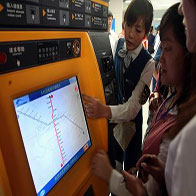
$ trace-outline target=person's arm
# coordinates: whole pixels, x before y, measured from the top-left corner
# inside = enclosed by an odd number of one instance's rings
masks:
[[[111,31],[111,35],[109,37],[112,51],[113,57],[114,59],[115,55],[116,49],[118,41],[118,37],[116,33],[113,31]]]
[[[135,196],[147,196],[147,194],[146,189],[141,180],[133,175],[125,171],[122,171],[123,176],[125,180],[125,183],[127,190]]]
[[[109,184],[110,190],[111,192],[117,196],[131,196],[131,195],[128,191],[125,186],[125,182],[123,177],[122,174],[117,171],[113,169],[111,165],[107,155],[105,151],[103,150],[98,150],[95,156],[93,157],[92,162],[92,172],[97,176],[104,180],[105,182]]]
[[[87,114],[90,118],[105,118],[109,119],[113,122],[123,122],[131,120],[135,118],[141,108],[141,104],[139,102],[141,95],[145,85],[151,86],[150,85],[154,68],[154,63],[153,59],[150,59],[144,69],[141,75],[140,79],[133,92],[132,91],[132,95],[126,103],[114,106],[108,106],[104,104],[101,103],[99,99],[90,97],[86,95],[82,96],[85,103],[84,106],[85,106],[85,110]]]
[[[110,107],[104,104],[102,104],[100,100],[96,98],[93,98],[89,96],[83,94],[82,97],[84,101],[84,104],[85,110],[87,114],[90,118],[105,118],[110,119],[111,117],[111,111]]]
[[[144,175],[149,174],[151,174],[154,178],[160,185],[163,184],[164,184],[164,172],[165,166],[163,162],[155,155],[148,154],[144,154],[138,161],[136,165],[140,170],[144,170],[141,172],[147,173]]]
[[[114,122],[122,122],[129,121],[135,118],[141,108],[141,104],[139,102],[141,95],[145,85],[151,86],[150,85],[151,81],[153,72],[154,70],[154,64],[155,64],[153,59],[150,59],[146,65],[141,75],[140,79],[133,92],[132,91],[132,96],[130,97],[126,103],[115,106],[110,106],[111,112],[111,121]]]
[[[149,100],[149,110],[152,112],[156,112],[161,103],[162,100],[160,99],[159,94],[158,92],[154,92],[150,95]]]
[[[118,170],[113,169],[112,172],[110,179],[109,188],[110,186],[110,191],[117,196],[133,196],[126,188],[126,186],[124,178],[122,174],[117,171]]]
[[[195,151],[196,143],[195,144],[196,138],[196,115],[182,130],[172,142],[170,145],[169,150],[166,166],[169,165],[170,159],[173,160],[173,166],[172,171],[169,175],[171,175],[171,195],[174,196],[195,196],[195,192],[196,172],[196,155]],[[172,148],[176,148],[176,153],[173,157],[170,157],[170,151],[174,149]],[[172,159],[175,155],[175,159],[174,160]]]
[[[117,46],[119,39],[117,36],[115,39],[113,50],[113,60],[115,57]]]
[[[113,169],[111,165],[108,157],[105,151],[103,150],[98,150],[94,157],[93,156],[92,163],[92,170],[95,175],[101,178],[107,183],[109,184],[110,179],[112,172]]]

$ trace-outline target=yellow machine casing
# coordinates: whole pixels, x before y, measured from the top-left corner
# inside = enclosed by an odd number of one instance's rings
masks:
[[[78,77],[81,93],[96,97],[100,99],[103,104],[105,101],[101,77],[97,61],[91,42],[87,33],[86,32],[42,31],[0,31],[0,42],[11,42],[37,40],[46,40],[70,38],[81,38],[81,57],[50,63],[34,67],[11,72],[0,75],[0,82],[1,86],[0,95],[0,175],[0,193],[2,192],[3,196],[34,196],[36,193],[33,182],[24,147],[18,124],[13,102],[13,99],[36,90],[74,76]],[[87,118],[92,144],[90,148],[62,178],[52,189],[48,194],[48,196],[80,196],[85,195],[87,189],[91,186],[95,196],[103,196],[108,195],[108,185],[92,174],[91,165],[91,160],[97,149],[103,149],[107,152],[107,124],[106,119],[99,119],[95,120]]]

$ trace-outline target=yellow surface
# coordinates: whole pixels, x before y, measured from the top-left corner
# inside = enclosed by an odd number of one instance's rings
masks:
[[[90,0],[93,2],[101,4],[108,7],[108,3],[100,0]]]
[[[78,77],[81,93],[93,96],[98,98],[103,102],[105,102],[101,78],[95,54],[87,33],[85,32],[39,31],[14,31],[10,32],[6,31],[0,31],[0,42],[22,41],[29,40],[57,39],[64,38],[81,38],[81,57],[48,64],[5,74],[0,75],[0,85],[1,83],[0,95],[0,150],[2,154],[0,152],[0,182],[5,196],[9,195],[18,196],[35,196],[36,194],[31,175],[18,125],[14,109],[13,100],[15,98],[60,81],[73,76],[77,75]],[[87,118],[92,142],[92,147],[80,159],[72,168],[55,186],[49,193],[48,196],[63,196],[80,195],[81,191],[85,192],[88,187],[88,185],[93,184],[95,195],[100,196],[100,189],[102,193],[101,196],[107,195],[107,186],[101,181],[91,174],[91,159],[97,149],[103,148],[107,151],[107,124],[105,119],[93,120]]]
[[[4,164],[2,153],[0,148],[0,196],[9,196],[13,195],[11,193],[10,185],[9,183],[7,174],[5,165]]]

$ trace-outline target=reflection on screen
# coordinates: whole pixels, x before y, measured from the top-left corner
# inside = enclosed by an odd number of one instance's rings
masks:
[[[91,142],[82,104],[77,78],[73,76],[73,78],[68,79],[18,98],[14,100],[14,105],[23,141],[33,179],[37,195],[42,196],[47,194],[50,190],[63,176],[74,164],[91,145]]]

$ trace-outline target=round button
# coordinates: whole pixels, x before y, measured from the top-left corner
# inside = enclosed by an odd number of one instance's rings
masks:
[[[0,52],[0,64],[5,64],[7,61],[7,56],[4,52]]]
[[[77,40],[76,39],[73,43],[73,52],[74,56],[78,56],[80,52],[80,42]]]

